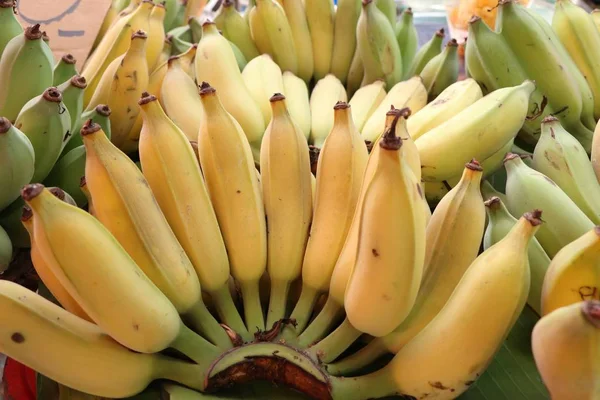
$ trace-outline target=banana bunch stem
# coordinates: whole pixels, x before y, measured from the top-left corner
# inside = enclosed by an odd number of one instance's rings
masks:
[[[299,345],[302,347],[307,347],[325,337],[332,328],[343,317],[343,308],[329,297],[328,298],[323,308],[302,334],[298,337]]]
[[[188,323],[194,331],[205,337],[212,343],[221,349],[228,349],[232,347],[231,341],[225,330],[221,327],[217,321],[210,313],[201,298],[186,314],[182,315],[182,319]]]
[[[260,298],[259,285],[259,281],[249,281],[241,283],[241,289],[246,322],[246,326],[250,332],[260,331],[264,329],[264,317]]]
[[[251,336],[246,327],[234,303],[228,287],[224,286],[210,293],[212,299],[214,303],[217,313],[226,325],[247,340],[251,340]]]
[[[202,371],[206,371],[212,362],[220,355],[222,351],[202,337],[197,334],[186,326],[182,324],[179,334],[171,344],[170,347],[180,352],[188,357],[201,367]]]
[[[289,293],[290,282],[284,281],[278,281],[272,280],[270,295],[269,305],[266,328],[269,329],[278,321],[286,317],[286,313],[287,298]]]
[[[339,327],[324,339],[308,349],[308,353],[315,356],[322,362],[327,363],[334,361],[337,358],[355,342],[362,333],[353,326],[347,318],[346,318]]]

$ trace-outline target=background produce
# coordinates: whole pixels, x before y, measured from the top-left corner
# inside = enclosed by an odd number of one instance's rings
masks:
[[[0,0],[0,161],[3,173],[0,178],[0,316],[0,351],[40,373],[40,399],[53,390],[63,397],[177,399],[230,398],[230,385],[244,398],[275,398],[272,387],[238,385],[263,379],[316,399],[418,398],[565,399],[599,398],[600,282],[600,133],[597,127],[600,99],[598,18],[566,0],[558,0],[552,25],[517,1],[503,0],[494,9],[494,24],[470,10],[463,68],[457,41],[440,29],[419,49],[412,9],[398,13],[394,1],[376,0],[288,0],[256,0],[242,14],[232,1],[224,1],[213,21],[202,17],[202,1],[114,0],[88,59],[79,72],[71,55],[54,60],[39,24],[22,28],[13,14],[13,0]],[[14,282],[30,258],[40,282],[36,293]]]

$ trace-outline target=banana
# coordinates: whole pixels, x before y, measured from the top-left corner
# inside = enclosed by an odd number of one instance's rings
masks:
[[[509,203],[505,193],[498,191],[487,179],[482,182],[481,186],[481,190],[483,199],[487,201],[493,197],[498,197],[502,202],[505,206]]]
[[[260,53],[270,55],[283,71],[289,71],[298,75],[298,57],[294,43],[295,39],[283,8],[276,0],[256,0],[256,4],[250,13],[249,25],[254,40]],[[258,29],[262,34],[255,34]]]
[[[409,7],[402,12],[400,19],[397,23],[394,21],[396,39],[402,54],[403,76],[403,80],[408,79],[412,76],[407,75],[409,71],[417,53],[418,47],[418,34],[414,24],[412,8]]]
[[[359,51],[356,50],[354,53],[348,74],[346,86],[346,89],[349,96],[353,96],[356,91],[361,87],[364,76],[364,67]]]
[[[93,199],[94,212],[99,221],[110,231],[148,277],[165,295],[173,304],[177,310],[197,331],[207,335],[211,341],[225,348],[230,345],[226,335],[206,309],[200,294],[200,284],[192,264],[181,246],[158,205],[146,180],[135,164],[123,153],[116,148],[102,131],[99,125],[88,120],[82,129],[83,140],[86,150],[86,164],[85,173],[87,186]]]
[[[59,62],[55,66],[53,72],[53,81],[52,85],[57,87],[64,82],[70,80],[73,76],[78,75],[78,73],[75,65],[77,61],[72,54],[66,54],[61,57]]]
[[[393,331],[385,336],[374,339],[367,346],[351,356],[328,367],[328,371],[337,375],[352,372],[367,365],[387,352],[397,353],[433,320],[449,298],[465,272],[477,256],[484,230],[485,212],[479,187],[482,176],[482,168],[475,160],[466,165],[460,183],[443,198],[436,208],[426,229],[425,238],[426,245],[421,285],[413,307],[404,321],[393,327]]]
[[[352,97],[349,103],[352,108],[353,119],[356,127],[359,131],[361,131],[367,120],[375,111],[379,105],[384,99],[386,97],[385,82],[381,80],[379,80],[364,86],[356,91]]]
[[[25,204],[21,197],[19,197],[0,213],[0,225],[3,229],[7,233],[14,248],[19,248],[26,249],[30,248],[30,241],[29,236],[26,230],[23,226],[20,219],[22,213],[22,209]]]
[[[115,22],[120,16],[120,13],[129,7],[131,7],[131,0],[112,0],[109,9],[105,15],[99,30],[92,46],[91,51],[95,50],[98,45],[108,30]]]
[[[315,81],[319,81],[331,72],[332,55],[334,50],[334,32],[335,12],[332,0],[305,0],[304,4],[311,40],[314,65],[314,69],[313,76]]]
[[[345,239],[350,227],[359,196],[360,188],[367,162],[368,154],[365,143],[353,123],[350,106],[340,101],[334,108],[334,124],[321,149],[316,180],[316,198],[313,210],[313,220],[302,267],[302,289],[301,296],[294,309],[292,316],[296,321],[295,333],[302,333],[307,324],[315,303],[321,294],[327,292],[335,264],[344,244]]]
[[[506,157],[504,162],[507,172],[506,192],[507,198],[507,206],[512,215],[516,215],[527,209],[534,207],[544,210],[545,223],[536,236],[539,242],[552,260],[560,249],[594,227],[593,223],[577,206],[551,179],[527,166],[518,155],[509,153]]]
[[[166,35],[164,27],[164,21],[166,14],[165,4],[157,3],[150,14],[148,25],[148,37],[146,53],[147,66],[149,71],[153,71],[156,66],[162,52]]]
[[[195,60],[196,82],[207,82],[219,92],[220,100],[228,113],[240,124],[251,146],[255,161],[259,159],[260,146],[265,127],[264,120],[259,107],[255,103],[245,86],[243,79],[238,67],[233,53],[225,38],[219,34],[214,23],[207,22],[203,23],[203,36],[198,46],[197,56]]]
[[[394,0],[374,0],[377,7],[386,17],[393,28],[396,26],[396,19],[397,13],[396,8],[396,4]]]
[[[532,347],[535,361],[544,383],[548,389],[552,399],[563,400],[575,398],[580,399],[594,399],[600,397],[600,382],[598,378],[600,371],[600,348],[598,344],[600,340],[600,301],[585,301],[557,310],[541,319],[534,327],[532,335]]]
[[[96,92],[100,82],[106,74],[105,73],[114,60],[126,53],[130,47],[132,34],[138,31],[149,32],[149,24],[150,16],[154,7],[154,3],[150,0],[144,0],[138,5],[134,5],[135,9],[130,13],[117,20],[113,26],[112,25],[98,46],[85,63],[81,75],[85,77],[88,83],[88,87],[85,94],[84,101],[84,105],[86,109],[90,109],[89,104]],[[114,66],[113,69],[113,74],[108,74],[112,77],[114,74]],[[140,93],[135,97],[139,98]]]
[[[317,82],[311,94],[310,100],[311,122],[311,130],[309,142],[318,148],[322,147],[331,130],[334,125],[334,107],[338,101],[347,102],[347,95],[344,86],[333,74],[329,74]]]
[[[557,118],[549,116],[542,123],[542,134],[535,148],[533,159],[533,168],[545,175],[557,184],[595,224],[600,224],[600,185],[595,176],[593,168],[582,145],[562,127]]]
[[[543,284],[541,300],[541,315],[547,315],[559,308],[583,301],[590,300],[600,300],[600,265],[597,260],[600,253],[600,228],[595,227],[589,231],[565,246],[554,256],[545,276]]]
[[[384,99],[367,120],[361,132],[364,140],[375,142],[378,137],[384,132],[386,115],[391,106],[400,109],[406,107],[410,108],[411,113],[416,113],[427,104],[427,91],[422,82],[420,77],[416,76],[406,81],[400,82],[390,89]]]
[[[217,27],[222,33],[224,37],[236,45],[241,51],[246,59],[250,61],[260,54],[252,38],[250,27],[243,17],[236,9],[234,1],[230,0],[225,0],[222,4],[214,20]]]
[[[0,0],[0,24],[3,28],[0,34],[0,57],[1,57],[8,42],[15,37],[20,35],[23,33],[23,29],[16,17],[16,0]]]
[[[485,203],[488,220],[488,224],[485,233],[483,243],[484,250],[486,250],[504,238],[518,221],[510,214],[503,201],[498,197],[492,196]],[[550,264],[550,259],[535,237],[529,242],[528,256],[531,274],[531,284],[527,303],[541,316],[542,287],[547,270]]]
[[[244,132],[233,116],[226,111],[215,89],[203,81],[200,94],[205,114],[200,126],[198,141],[198,146],[201,165],[207,187],[223,236],[229,257],[232,274],[241,288],[247,327],[251,333],[265,328],[259,294],[259,280],[266,270],[267,258],[267,237],[264,207],[259,182],[256,177],[251,148],[244,136]],[[228,171],[228,180],[222,180],[222,171]]]
[[[79,75],[75,75],[57,87],[57,89],[62,93],[63,103],[69,113],[70,119],[69,135],[63,141],[63,147],[70,141],[74,134],[73,130],[79,122],[83,109],[83,104],[84,90],[86,89],[87,85],[85,78]]]
[[[80,191],[84,194],[87,199],[87,205],[86,207],[89,214],[95,217],[96,217],[96,214],[93,207],[93,200],[87,186],[87,182],[86,181],[85,176],[82,176],[80,180]]]
[[[424,191],[427,202],[434,207],[439,203],[442,199],[452,188],[447,181],[437,182],[428,182],[422,181],[421,183]]]
[[[407,122],[408,130],[414,141],[429,131],[445,122],[463,110],[477,101],[482,98],[482,92],[480,87],[474,79],[468,78],[451,85],[442,91],[438,96],[419,111],[411,115]]]
[[[44,183],[47,186],[59,187],[63,189],[72,196],[75,202],[79,206],[85,206],[87,200],[84,194],[80,189],[80,178],[85,175],[86,152],[83,145],[71,150],[61,157],[59,161],[54,166],[48,176],[45,178]]]
[[[62,149],[64,141],[70,137],[71,119],[68,111],[64,106],[62,94],[57,88],[50,87],[43,94],[28,101],[16,118],[15,127],[24,133],[31,142],[35,155],[35,171],[30,181],[40,182],[46,177],[58,159]]]
[[[13,247],[11,239],[6,231],[0,226],[0,272],[3,272],[7,270],[12,260],[13,254]]]
[[[196,140],[202,119],[204,115],[202,104],[198,95],[198,89],[192,78],[186,72],[186,65],[196,57],[196,48],[193,47],[182,55],[170,58],[168,64],[168,68],[160,86],[160,102],[166,113],[169,117],[184,133],[189,140]]]
[[[296,52],[297,56],[297,76],[309,83],[312,77],[314,70],[314,62],[312,42],[305,9],[303,1],[299,0],[289,0],[280,2],[290,26]]]
[[[446,45],[444,51],[429,61],[420,73],[424,84],[427,89],[429,99],[432,100],[438,97],[441,92],[458,80],[459,69],[458,46],[456,39],[451,39]]]
[[[111,140],[117,147],[121,147],[125,142],[132,127],[140,111],[137,102],[143,92],[147,89],[149,78],[148,68],[146,59],[147,35],[142,31],[137,31],[131,37],[130,46],[126,53],[114,60],[107,68],[98,84],[97,88],[87,107],[86,111],[91,110],[100,104],[107,104],[112,111],[110,116],[111,126]]]
[[[356,53],[356,28],[361,12],[361,0],[338,0],[335,16],[334,33],[333,50],[331,60],[330,72],[334,75],[344,84],[346,85],[352,61]]]
[[[178,55],[183,53],[187,51],[193,44],[194,39],[192,35],[192,31],[190,25],[186,25],[173,30],[168,34],[171,36],[172,46],[172,51],[173,55]]]
[[[423,179],[427,181],[441,181],[460,173],[459,163],[467,161],[472,158],[486,159],[499,150],[510,140],[515,137],[522,126],[525,119],[529,102],[529,97],[536,87],[532,81],[525,81],[521,85],[496,90],[474,103],[445,122],[421,136],[416,141],[421,159]]]
[[[286,98],[286,104],[288,111],[294,122],[301,130],[306,140],[309,140],[311,129],[311,115],[310,102],[308,88],[305,82],[300,78],[288,71],[283,73],[283,92]]]
[[[111,112],[110,108],[104,104],[100,104],[92,110],[84,112],[79,118],[76,125],[71,130],[72,135],[70,140],[64,145],[61,157],[62,157],[73,149],[83,145],[82,136],[80,135],[81,127],[83,126],[84,122],[90,119],[99,124],[108,137],[111,138],[110,119],[109,119]]]
[[[595,129],[594,134],[593,143],[592,141],[591,162],[598,182],[600,182],[600,124],[598,124]]]
[[[0,94],[0,114],[11,121],[15,121],[20,111],[29,100],[41,94],[44,90],[52,85],[52,78],[54,62],[53,56],[49,48],[43,41],[43,34],[40,30],[40,24],[26,28],[24,33],[16,36],[7,43],[0,60],[0,81],[4,83]]]
[[[171,37],[167,35],[164,40],[162,49],[157,61],[154,67],[150,72],[151,76],[158,70],[168,62],[168,60],[171,56],[172,48],[173,46]]]
[[[229,41],[228,41],[231,48],[234,53],[238,67],[240,71],[243,71],[248,62],[239,48],[233,43]]]
[[[268,244],[267,270],[271,283],[271,287],[267,321],[267,328],[286,316],[286,305],[290,284],[301,275],[302,264],[312,217],[312,204],[311,175],[309,153],[304,136],[287,111],[285,96],[276,93],[270,100],[273,111],[273,118],[268,126],[262,143],[260,168],[262,189],[265,212],[267,219],[267,236]]]
[[[445,35],[443,27],[434,33],[433,37],[418,50],[414,57],[409,70],[404,72],[404,77],[407,79],[420,74],[428,62],[442,52],[442,45]]]
[[[178,12],[180,6],[181,8],[181,3],[177,0],[164,0],[164,4],[166,11],[163,23],[165,32],[167,32],[172,29]]]
[[[249,62],[242,72],[242,77],[248,91],[260,108],[265,121],[265,125],[268,125],[272,116],[271,105],[269,100],[274,93],[284,93],[284,87],[281,67],[279,67],[268,54],[263,54]]]
[[[30,141],[25,134],[11,124],[9,120],[0,116],[0,158],[3,172],[0,177],[0,186],[2,189],[0,195],[0,211],[4,209],[19,197],[21,187],[30,182],[35,170],[35,156],[34,149]]]
[[[363,84],[368,84],[380,79],[384,79],[388,90],[402,79],[402,59],[399,46],[395,36],[394,29],[391,24],[386,22],[386,16],[377,7],[373,0],[363,0],[362,9],[357,26],[357,50],[360,54],[364,67],[365,74],[364,75]]]

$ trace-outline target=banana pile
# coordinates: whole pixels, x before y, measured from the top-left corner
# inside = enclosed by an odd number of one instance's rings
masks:
[[[7,268],[15,248],[29,249],[35,269],[50,297],[0,279],[0,351],[64,386],[95,396],[119,398],[137,395],[157,380],[167,399],[209,398],[232,385],[264,379],[319,399],[367,399],[398,395],[408,398],[454,399],[466,392],[487,369],[526,306],[542,316],[531,336],[533,354],[543,380],[553,399],[594,399],[600,395],[600,363],[600,132],[595,105],[600,34],[593,16],[565,0],[558,0],[552,26],[517,2],[502,0],[498,6],[498,29],[492,30],[477,17],[471,19],[465,57],[468,77],[459,81],[459,45],[440,30],[419,50],[410,7],[398,17],[392,0],[327,0],[255,0],[243,15],[225,0],[213,21],[200,18],[202,1],[113,0],[91,54],[79,72],[70,54],[55,62],[39,25],[21,28],[13,13],[14,0],[0,0],[0,227],[0,267]]]

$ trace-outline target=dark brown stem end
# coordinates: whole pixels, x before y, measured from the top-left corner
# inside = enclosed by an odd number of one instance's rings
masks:
[[[62,61],[67,64],[72,65],[76,64],[76,60],[74,56],[71,54],[66,54],[61,57],[61,59]]]
[[[81,188],[87,186],[87,183],[86,178],[87,177],[83,176],[80,178],[80,182],[79,187]]]
[[[142,106],[157,100],[157,97],[147,92],[143,92],[142,95],[141,99],[138,102],[139,105]]]
[[[32,209],[28,206],[26,205],[22,207],[21,221],[26,221],[30,220],[33,216],[33,214]]]
[[[402,145],[402,139],[395,135],[396,126],[401,115],[397,114],[399,115],[395,115],[394,119],[380,141],[379,144],[382,149],[393,151],[396,151],[400,149]]]
[[[542,211],[538,209],[534,209],[533,211],[529,212],[528,212],[523,215],[525,219],[527,219],[532,226],[538,226],[542,224],[543,220],[541,219],[542,215]]]
[[[519,158],[520,158],[518,154],[512,153],[510,152],[506,154],[504,159],[503,162],[504,163],[505,163],[514,159]]]
[[[201,96],[205,95],[212,94],[216,93],[216,91],[210,84],[206,82],[202,82],[200,86],[200,92],[199,92]]]
[[[59,90],[55,87],[50,87],[43,93],[43,97],[46,101],[60,103],[62,100],[62,94],[60,90]]]
[[[542,123],[550,123],[559,121],[560,120],[556,117],[552,115],[547,115],[542,121]]]
[[[2,134],[7,133],[10,129],[12,125],[12,124],[8,119],[4,117],[0,117],[0,134]]]
[[[65,200],[66,196],[65,192],[61,188],[55,187],[51,187],[53,188],[49,188],[49,191],[56,197],[60,200],[63,201]]]
[[[24,33],[27,40],[37,40],[42,39],[43,35],[43,33],[40,29],[40,24],[38,24],[31,26],[27,27]]]
[[[275,93],[270,99],[270,102],[275,102],[285,100],[286,98],[283,94],[279,93]]]
[[[80,89],[85,89],[87,86],[87,82],[84,76],[76,75],[72,77],[70,81],[72,86],[76,87]]]
[[[111,114],[111,110],[109,106],[104,104],[99,104],[95,109],[97,113],[105,117],[109,117]]]
[[[92,134],[97,132],[101,130],[101,126],[93,121],[92,119],[88,119],[84,124],[80,132],[82,136],[84,136]]]
[[[41,194],[44,189],[44,185],[37,183],[33,183],[35,184],[29,184],[24,186],[21,190],[21,196],[25,201],[29,201]]]
[[[483,171],[483,169],[481,165],[476,159],[472,159],[469,163],[465,164],[465,167],[468,169],[475,171]]]
[[[594,300],[590,300],[592,301],[587,301],[583,302],[582,307],[582,311],[587,320],[598,329],[600,329],[600,301]]]
[[[492,209],[496,209],[500,204],[501,203],[501,199],[495,195],[484,202],[484,205],[488,208]]]

